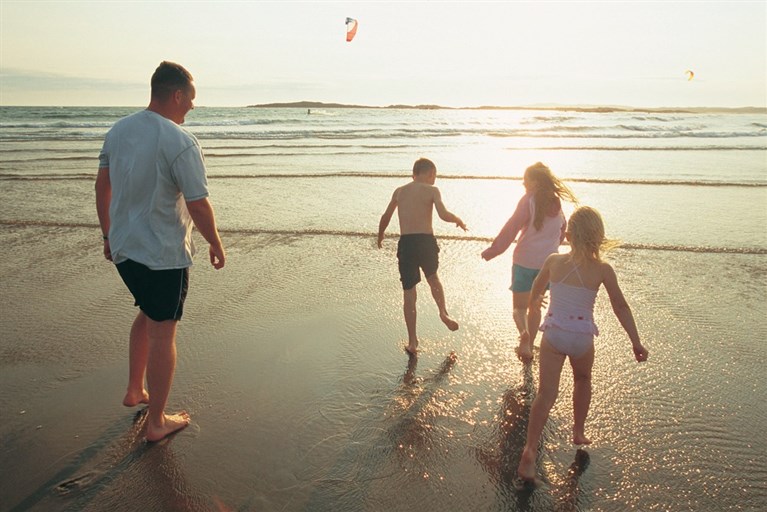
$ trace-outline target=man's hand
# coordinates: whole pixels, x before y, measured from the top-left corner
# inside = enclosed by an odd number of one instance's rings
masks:
[[[112,261],[111,249],[110,247],[109,240],[104,238],[104,242],[103,251],[105,257],[108,261]]]
[[[219,246],[209,245],[209,253],[210,261],[213,267],[217,270],[223,268],[225,264],[225,252],[223,246]]]

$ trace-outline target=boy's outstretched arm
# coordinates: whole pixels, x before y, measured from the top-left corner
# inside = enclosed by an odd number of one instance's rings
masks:
[[[469,230],[465,224],[458,216],[447,210],[441,198],[441,194],[438,188],[434,187],[434,194],[433,201],[437,212],[439,216],[443,221],[456,224],[456,225],[465,231]]]
[[[377,242],[378,249],[382,247],[382,242],[384,238],[384,234],[387,227],[391,220],[393,214],[397,207],[397,193],[396,189],[392,196],[391,200],[381,218],[379,222],[379,226]]]

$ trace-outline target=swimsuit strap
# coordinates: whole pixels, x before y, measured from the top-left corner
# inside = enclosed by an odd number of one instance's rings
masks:
[[[574,265],[573,268],[558,282],[564,282],[564,281],[574,270],[580,281],[583,288],[585,285],[580,274],[578,270],[578,265]]]

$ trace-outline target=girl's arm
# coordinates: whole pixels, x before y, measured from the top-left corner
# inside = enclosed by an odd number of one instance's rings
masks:
[[[648,359],[648,351],[641,343],[633,314],[622,292],[618,283],[617,277],[612,267],[606,263],[602,263],[603,283],[610,299],[613,311],[622,326],[628,335],[631,341],[635,358],[639,363]]]
[[[514,240],[521,229],[529,223],[529,211],[530,207],[529,202],[529,194],[526,194],[519,202],[512,216],[503,227],[489,248],[482,252],[482,259],[489,260],[505,252]]]

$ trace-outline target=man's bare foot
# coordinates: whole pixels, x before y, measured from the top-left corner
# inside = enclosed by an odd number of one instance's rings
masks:
[[[149,396],[148,392],[144,388],[138,392],[129,390],[126,394],[123,400],[123,405],[127,407],[133,407],[140,404],[149,404]]]
[[[517,471],[518,477],[525,482],[531,483],[535,483],[536,479],[536,452],[525,449],[523,452]]]
[[[591,440],[587,438],[583,432],[574,432],[573,435],[573,444],[578,445],[587,445],[591,444]]]
[[[459,325],[456,321],[451,318],[446,314],[440,314],[440,318],[445,325],[452,331],[456,331],[459,329]]]
[[[188,413],[183,411],[176,414],[168,415],[169,414],[164,415],[163,425],[159,426],[153,425],[148,421],[147,422],[146,440],[150,442],[156,442],[161,440],[173,433],[186,427],[190,422],[190,417]]]

